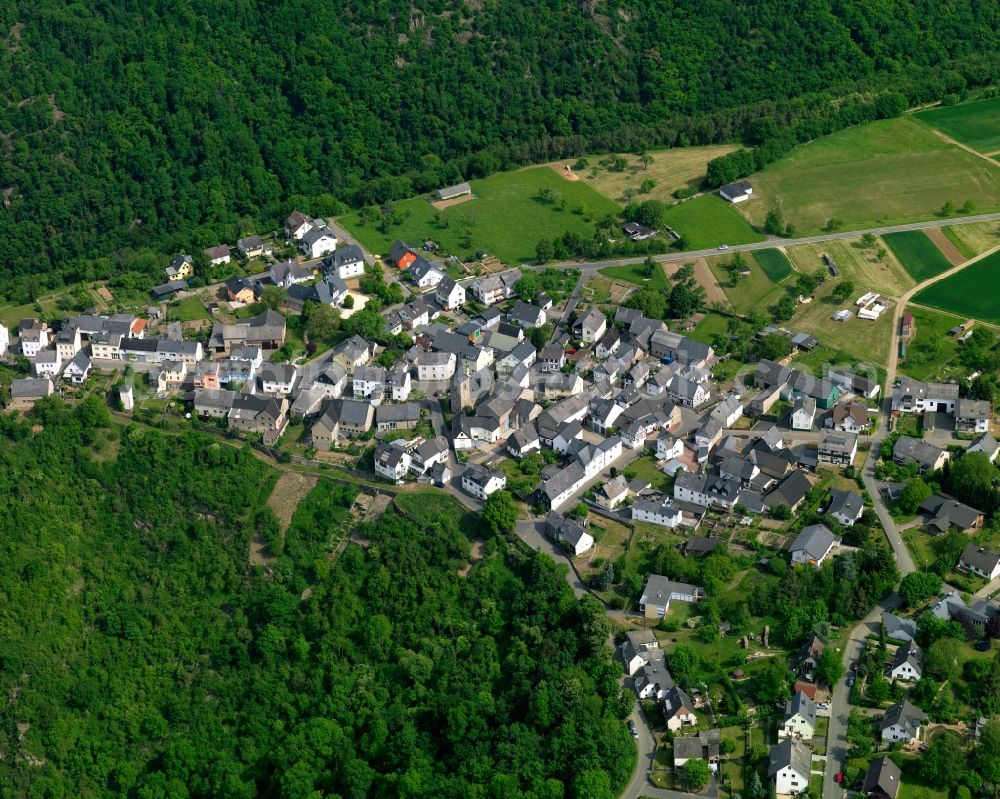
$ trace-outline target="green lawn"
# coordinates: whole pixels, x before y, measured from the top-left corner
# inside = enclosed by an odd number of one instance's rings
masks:
[[[547,166],[497,174],[486,179],[470,181],[475,198],[438,212],[425,197],[412,198],[395,203],[394,210],[406,217],[400,225],[391,226],[387,233],[378,232],[373,221],[363,224],[359,213],[353,213],[340,218],[340,222],[370,251],[384,255],[395,240],[402,239],[414,245],[431,238],[446,251],[466,258],[480,249],[511,263],[535,259],[535,244],[542,238],[550,238],[573,232],[589,237],[594,233],[591,219],[619,212],[620,206],[600,194],[584,181],[568,181]],[[564,202],[544,203],[536,198],[541,188],[557,192]],[[581,206],[586,209],[583,215],[574,211]]]
[[[647,277],[643,263],[623,266],[606,267],[599,270],[601,274],[613,279],[626,281],[642,287],[648,287],[659,290],[667,287],[667,281],[662,269],[658,265],[654,267],[651,274]]]
[[[713,313],[708,313],[705,317],[697,326],[694,331],[689,333],[689,337],[706,344],[711,344],[716,334],[725,333],[727,329],[728,320],[726,317]]]
[[[906,357],[900,360],[899,367],[900,371],[913,379],[923,381],[947,378],[943,370],[956,354],[958,346],[955,338],[948,335],[948,331],[957,324],[964,321],[965,317],[953,316],[922,308],[911,307],[908,309],[913,315],[917,333],[908,345]]]
[[[820,232],[831,218],[839,221],[839,229],[852,230],[933,218],[947,201],[959,206],[970,200],[979,213],[1000,208],[1000,167],[946,142],[920,122],[911,118],[896,118],[853,127],[796,147],[791,153],[750,178],[755,190],[745,208],[755,223],[762,224],[768,211],[780,201],[785,216],[799,235]]]
[[[757,306],[768,306],[777,302],[781,291],[760,261],[759,257],[762,252],[744,253],[744,258],[750,270],[750,276],[739,278],[736,285],[732,284],[728,271],[723,267],[732,259],[728,257],[722,257],[706,259],[712,272],[718,281],[731,305],[739,312],[745,312]],[[777,252],[770,250],[764,252]]]
[[[907,231],[896,233],[885,234],[883,238],[904,268],[918,284],[949,269],[952,265],[923,231]]]
[[[763,271],[770,280],[776,284],[792,273],[792,267],[786,255],[778,249],[768,249],[753,252],[753,256]]]
[[[705,249],[725,244],[741,244],[757,242],[765,240],[765,236],[757,232],[738,211],[715,194],[710,194],[680,203],[668,209],[665,214],[665,223],[680,235],[684,249],[691,250]]]
[[[947,107],[940,107],[920,112],[914,115],[919,119],[950,137],[980,152],[991,153],[1000,150],[1000,97]]]
[[[193,295],[183,299],[169,307],[169,317],[173,320],[180,321],[211,320],[211,316],[197,295]]]
[[[964,269],[958,273],[926,288],[913,298],[914,302],[937,308],[967,317],[1000,324],[1000,296],[996,289],[1000,276],[1000,253],[995,253]]]
[[[662,491],[667,490],[671,478],[658,468],[655,460],[649,456],[644,456],[635,460],[626,467],[629,472],[634,472],[636,477],[649,482],[654,489]]]
[[[888,309],[875,321],[860,319],[855,316],[845,322],[834,321],[831,317],[838,309],[846,307],[856,310],[851,300],[839,302],[831,295],[838,281],[827,280],[817,291],[812,303],[799,305],[795,317],[783,325],[798,332],[807,332],[817,337],[821,343],[850,355],[852,359],[884,365],[888,356],[889,347],[892,343],[892,309]]]

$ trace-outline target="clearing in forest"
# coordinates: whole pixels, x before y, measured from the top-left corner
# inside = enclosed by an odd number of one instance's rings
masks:
[[[679,189],[696,189],[705,178],[708,161],[738,149],[737,145],[723,144],[706,146],[678,148],[648,152],[649,164],[644,164],[641,156],[627,153],[604,156],[592,156],[587,158],[588,166],[572,173],[586,182],[603,195],[618,202],[625,203],[625,190],[632,189],[635,193],[633,200],[657,199],[667,202],[673,202],[673,192]],[[551,163],[550,167],[561,173],[565,173],[565,166],[574,164],[570,159]],[[639,193],[643,183],[651,180],[656,184],[646,192]],[[617,169],[615,159],[625,159],[627,165],[622,169]]]
[[[267,502],[279,522],[282,532],[286,531],[291,521],[292,517],[301,500],[316,486],[318,478],[313,475],[308,475],[295,472],[283,472],[277,481]]]
[[[760,226],[769,210],[780,204],[787,221],[794,225],[797,236],[821,232],[832,219],[838,229],[857,230],[934,218],[948,201],[959,207],[969,200],[979,214],[1000,208],[1000,167],[940,138],[924,124],[912,118],[896,118],[853,127],[794,148],[788,155],[749,178],[755,188],[751,200],[740,207]]]

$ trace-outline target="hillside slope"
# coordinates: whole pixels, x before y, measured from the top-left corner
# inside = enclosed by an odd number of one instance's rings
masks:
[[[119,266],[104,257],[123,247],[199,247],[274,225],[293,204],[318,214],[424,191],[458,177],[484,176],[506,166],[602,149],[723,141],[761,133],[758,120],[768,116],[781,125],[826,112],[841,97],[863,97],[888,87],[914,102],[987,82],[1000,72],[1000,9],[977,0],[959,0],[944,6],[924,0],[895,0],[875,5],[855,0],[798,0],[793,11],[785,0],[760,0],[738,5],[722,0],[606,0],[567,5],[550,0],[314,2],[308,0],[76,3],[54,0],[0,0],[0,88],[8,101],[0,111],[0,232],[8,253],[2,277],[35,272],[68,279],[112,274]],[[0,295],[25,288],[0,281]]]

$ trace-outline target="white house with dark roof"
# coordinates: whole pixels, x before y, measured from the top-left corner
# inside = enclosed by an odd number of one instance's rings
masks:
[[[795,430],[802,430],[807,431],[812,430],[816,412],[816,402],[813,398],[806,396],[799,396],[794,401],[791,416],[791,427]]]
[[[841,543],[841,539],[833,534],[824,524],[814,524],[806,527],[800,532],[789,548],[792,563],[808,564],[820,567],[824,561]]]
[[[374,465],[376,473],[390,480],[397,481],[403,478],[409,470],[411,465],[411,455],[404,449],[405,441],[396,441],[391,443],[382,443],[378,445],[374,457]]]
[[[337,242],[336,235],[325,223],[307,230],[299,241],[298,248],[307,258],[316,259],[331,254],[336,250]]]
[[[982,452],[988,457],[991,462],[995,461],[997,456],[1000,451],[1000,444],[988,433],[984,433],[971,443],[966,452]]]
[[[774,782],[776,795],[794,795],[806,792],[809,784],[812,758],[811,750],[804,744],[791,738],[787,738],[771,749],[769,761],[768,776]]]
[[[883,742],[892,743],[899,741],[908,742],[919,737],[922,720],[922,711],[913,705],[904,698],[887,709],[878,723],[879,728]]]
[[[604,314],[599,310],[595,308],[591,308],[579,319],[575,322],[574,331],[584,343],[595,343],[603,336],[607,328],[607,320]]]
[[[355,244],[347,244],[337,248],[330,257],[330,266],[342,280],[345,280],[363,275],[365,270],[365,264],[361,248]]]
[[[47,349],[39,352],[35,357],[32,364],[34,368],[35,377],[45,377],[54,378],[58,376],[62,369],[63,364],[58,352],[53,349]]]
[[[496,491],[504,489],[506,485],[506,477],[504,473],[491,470],[472,463],[462,474],[461,484],[464,491],[481,500],[485,500]]]
[[[932,471],[942,468],[946,460],[950,458],[949,452],[934,445],[929,442],[904,435],[897,440],[893,448],[893,460],[900,465],[916,464],[921,473]]]
[[[809,741],[814,737],[816,725],[816,704],[810,697],[800,690],[790,699],[786,702],[783,720],[779,732],[779,736]]]
[[[990,581],[1000,575],[1000,551],[977,546],[974,542],[966,545],[963,550],[957,565],[960,570],[970,572]]]
[[[643,521],[672,529],[681,523],[682,515],[680,508],[675,506],[672,499],[668,498],[658,499],[652,499],[636,498],[631,508],[631,516],[634,521]]]
[[[663,706],[666,725],[670,731],[675,733],[681,730],[685,726],[692,726],[697,724],[697,717],[695,713],[695,706],[686,692],[674,684],[663,698]]]
[[[466,292],[464,287],[452,278],[448,277],[444,277],[436,286],[435,295],[438,301],[445,310],[452,310],[459,307],[465,303],[466,297]]]
[[[568,546],[572,552],[574,556],[579,556],[591,549],[594,545],[594,539],[586,530],[573,520],[552,511],[548,515],[546,519],[546,529],[550,536]]]
[[[910,413],[923,413],[927,411],[954,413],[959,393],[959,387],[957,383],[924,383],[902,376],[894,388],[891,406],[893,412]]]
[[[956,403],[955,416],[955,425],[958,432],[975,433],[988,433],[993,414],[991,401],[985,400],[976,400],[964,398],[959,398]]]
[[[444,271],[439,265],[432,262],[422,256],[418,256],[408,269],[408,274],[411,281],[419,288],[427,288],[437,286],[446,276]]]
[[[888,670],[888,678],[910,682],[915,682],[921,679],[923,668],[923,653],[912,639],[898,647]]]
[[[753,192],[752,185],[747,181],[740,181],[738,182],[730,183],[720,187],[719,192],[721,197],[731,203],[736,204],[749,200]]]
[[[845,491],[831,487],[830,492],[830,504],[826,512],[832,516],[844,526],[853,526],[860,518],[864,509],[864,499],[854,491]]]
[[[305,233],[314,227],[312,220],[297,210],[293,210],[284,223],[284,230],[287,237],[292,240],[297,241],[301,240]]]

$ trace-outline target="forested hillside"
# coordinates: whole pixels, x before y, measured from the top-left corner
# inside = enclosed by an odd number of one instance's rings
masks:
[[[392,511],[361,531],[372,541],[367,551],[353,544],[331,565],[327,543],[342,533],[355,490],[322,480],[294,514],[272,576],[248,564],[249,541],[256,530],[271,538],[276,521],[265,504],[275,474],[249,453],[192,433],[176,437],[146,428],[114,426],[96,395],[74,410],[55,402],[40,403],[35,414],[45,429],[33,434],[30,423],[0,414],[0,644],[0,795],[30,797],[237,798],[367,797],[611,799],[611,786],[626,782],[636,755],[620,714],[618,673],[606,644],[609,628],[601,609],[578,602],[552,561],[507,559],[490,553],[464,577],[470,547],[457,506],[438,503],[433,523],[423,525]]]
[[[133,262],[128,248],[192,249],[272,227],[294,205],[318,215],[426,190],[457,178],[482,176],[509,165],[604,150],[744,139],[754,143],[778,130],[796,129],[799,139],[871,117],[866,109],[879,92],[897,93],[910,104],[986,84],[999,73],[1000,8],[987,0],[885,0],[752,0],[603,0],[571,4],[546,0],[319,2],[313,0],[139,1],[0,0],[0,236],[6,245],[0,294],[33,290],[59,279],[108,275]],[[11,275],[44,274],[46,279],[12,284]]]

